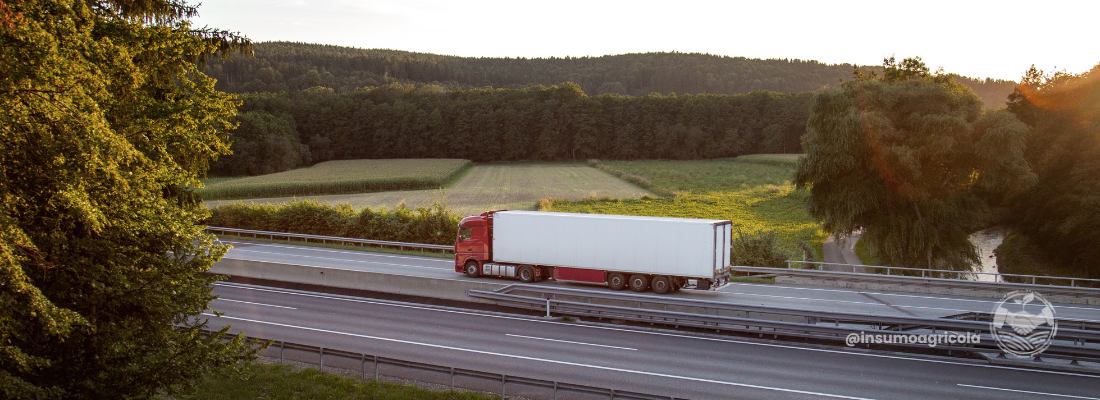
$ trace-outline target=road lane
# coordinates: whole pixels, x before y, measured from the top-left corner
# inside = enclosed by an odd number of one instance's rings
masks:
[[[1034,398],[1034,394],[1008,390],[1039,392],[1084,397],[1100,392],[1100,381],[1097,377],[973,364],[964,361],[924,360],[912,357],[869,354],[841,349],[817,349],[733,339],[720,339],[571,323],[518,316],[498,315],[324,294],[232,284],[218,284],[214,294],[250,303],[215,301],[212,308],[226,313],[226,318],[211,318],[213,328],[231,324],[234,331],[243,329],[250,335],[445,365],[627,390],[700,398],[758,397],[775,398],[819,398],[833,396],[852,398]],[[598,344],[606,347],[579,345],[571,342]],[[1004,390],[979,389],[974,386],[1008,389]],[[267,307],[258,304],[277,305],[290,308]]]
[[[739,283],[735,282],[714,291],[699,291],[687,290],[664,296],[672,296],[693,299],[826,311],[837,311],[894,316],[940,317],[970,312],[992,312],[998,300],[955,296],[795,286],[791,285]],[[231,240],[222,240],[235,246],[227,253],[226,258],[302,265],[455,280],[473,280],[454,271],[452,260],[446,259],[312,247]],[[1100,322],[1100,306],[1054,304],[1058,319]],[[537,284],[610,291],[606,286],[568,282],[543,281]],[[519,281],[490,278],[476,279],[506,283]]]

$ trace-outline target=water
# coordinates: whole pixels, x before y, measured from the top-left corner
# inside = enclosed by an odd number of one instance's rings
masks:
[[[976,272],[994,273],[998,273],[996,258],[994,251],[1003,241],[1007,233],[1005,229],[1000,227],[994,227],[973,233],[969,236],[970,242],[976,246],[978,251],[980,261],[980,265],[976,265]],[[976,280],[983,281],[997,281],[997,276],[993,275],[978,275]]]

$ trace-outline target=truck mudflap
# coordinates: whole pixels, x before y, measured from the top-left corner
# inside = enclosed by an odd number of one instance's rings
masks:
[[[726,267],[722,272],[715,274],[714,279],[698,279],[694,289],[699,290],[715,290],[727,284],[731,275],[730,268]]]

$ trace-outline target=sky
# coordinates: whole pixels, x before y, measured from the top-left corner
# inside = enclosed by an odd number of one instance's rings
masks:
[[[204,0],[192,25],[239,31],[254,41],[288,41],[368,48],[380,48],[469,57],[571,57],[673,51],[759,58],[815,60],[829,64],[881,65],[884,57],[921,57],[930,68],[977,78],[1018,80],[1032,64],[1045,71],[1063,70],[1079,74],[1100,63],[1096,16],[1100,14],[1100,0],[901,1],[829,0],[807,1],[760,0],[752,1],[558,1],[405,0],[356,1],[348,0]]]

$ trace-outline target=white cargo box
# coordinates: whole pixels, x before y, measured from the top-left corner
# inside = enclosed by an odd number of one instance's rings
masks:
[[[717,220],[525,211],[503,211],[494,213],[492,259],[497,262],[540,265],[712,279],[723,272],[729,264],[731,240],[731,221]]]

